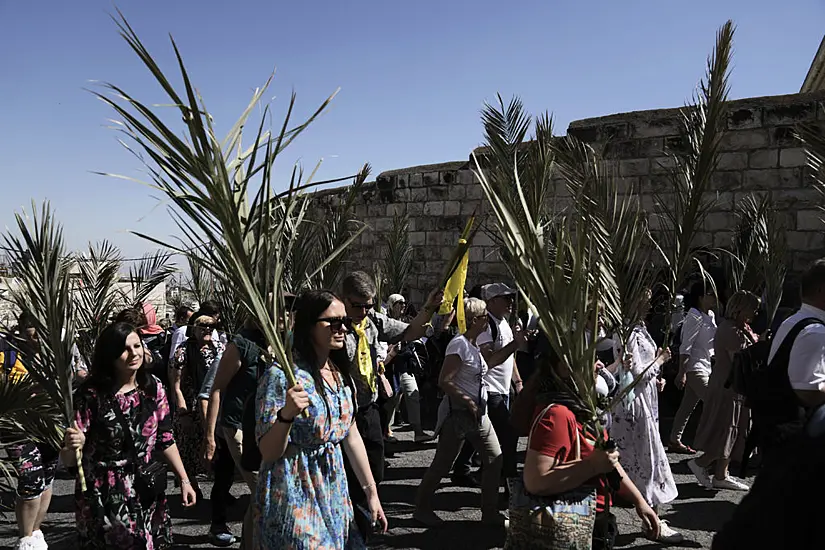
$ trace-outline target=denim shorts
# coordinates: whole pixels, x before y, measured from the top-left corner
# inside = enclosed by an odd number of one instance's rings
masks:
[[[44,461],[43,453],[38,445],[34,443],[26,443],[21,445],[16,445],[8,447],[9,457],[14,463],[18,474],[17,495],[23,500],[30,500],[38,497],[52,486],[58,461],[57,457]]]

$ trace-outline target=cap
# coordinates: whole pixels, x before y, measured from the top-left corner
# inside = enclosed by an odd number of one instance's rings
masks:
[[[517,294],[516,290],[503,283],[493,283],[482,286],[482,296],[485,301],[502,296],[508,296]]]
[[[407,301],[405,299],[402,295],[398,294],[393,294],[388,297],[387,302],[387,308],[389,309],[393,307],[396,303],[401,302],[403,303]]]

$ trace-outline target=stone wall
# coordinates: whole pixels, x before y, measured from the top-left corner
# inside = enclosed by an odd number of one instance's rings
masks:
[[[825,126],[825,116],[819,108],[825,92],[733,100],[729,105],[727,131],[721,142],[721,158],[708,198],[716,201],[695,244],[700,245],[727,246],[735,223],[734,208],[737,200],[752,192],[771,192],[787,232],[790,270],[797,272],[813,259],[825,256],[825,233],[818,207],[822,202],[816,190],[812,188],[804,152],[794,137],[794,125],[820,120]],[[387,171],[381,174],[367,188],[355,207],[356,217],[372,226],[348,255],[352,269],[371,270],[384,254],[380,236],[389,231],[394,213],[410,216],[410,240],[415,249],[415,267],[409,283],[410,299],[419,304],[427,290],[434,286],[453,250],[460,232],[470,214],[484,215],[486,206],[482,188],[471,171],[469,160]],[[664,150],[678,146],[678,108],[627,113],[576,121],[570,124],[568,133],[604,149],[617,162],[618,174],[625,186],[639,191],[645,208],[653,212],[654,192],[667,194],[668,184],[664,174],[670,165]],[[494,242],[487,233],[479,232],[471,250],[468,286],[509,279],[507,270],[499,260]],[[339,190],[327,190],[318,195],[323,202],[334,206]],[[562,203],[569,199],[563,185],[557,183],[555,200]],[[657,223],[654,217],[651,221],[655,232]]]

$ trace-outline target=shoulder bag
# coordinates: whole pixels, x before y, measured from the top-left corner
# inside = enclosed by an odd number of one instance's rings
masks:
[[[526,489],[522,477],[508,479],[510,494],[509,512],[510,520],[504,550],[591,550],[596,512],[596,489],[592,487],[580,487],[559,495],[541,496],[530,494]],[[528,449],[537,424],[554,404],[550,404],[537,415],[532,424],[528,438]],[[577,431],[573,461],[581,458],[581,435]]]
[[[114,412],[124,432],[126,449],[127,454],[131,460],[134,473],[133,487],[143,507],[149,507],[160,495],[164,493],[167,487],[167,477],[166,466],[162,461],[152,458],[149,463],[141,461],[137,452],[135,441],[131,427],[124,415],[118,402],[114,399],[113,406]],[[147,398],[145,394],[141,396],[140,408],[143,409],[143,400]]]

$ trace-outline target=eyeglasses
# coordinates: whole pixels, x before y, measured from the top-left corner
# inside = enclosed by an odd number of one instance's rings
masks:
[[[351,308],[355,309],[359,309],[368,310],[374,308],[375,304],[374,302],[372,303],[360,303],[350,302],[350,304]]]
[[[328,318],[323,318],[317,319],[317,322],[326,322],[331,330],[338,331],[345,327],[348,331],[352,323],[352,317],[330,317]]]
[[[485,318],[489,315],[488,314],[485,310],[485,312],[481,314],[474,317],[473,316],[473,320],[482,319],[480,318]]]

